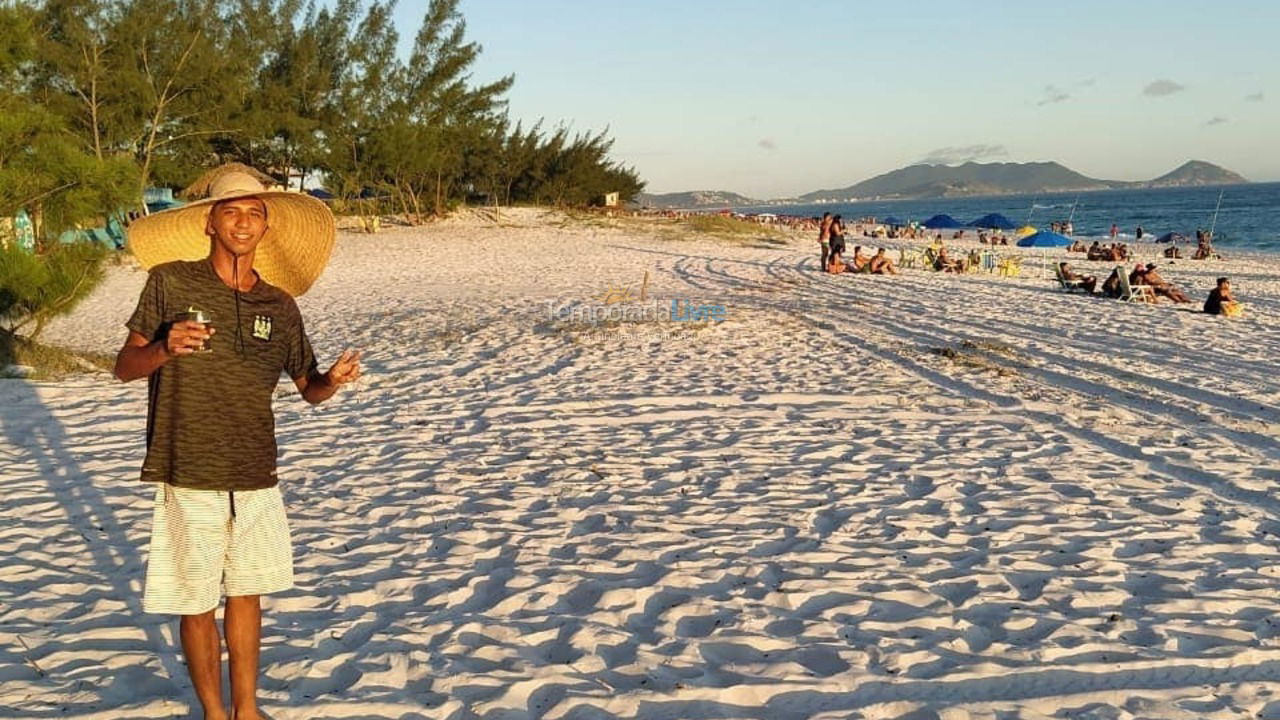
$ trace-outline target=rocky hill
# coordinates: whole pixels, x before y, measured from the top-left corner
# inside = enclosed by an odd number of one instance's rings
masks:
[[[736,193],[725,191],[705,190],[659,194],[641,193],[635,201],[642,207],[662,209],[703,209],[745,206],[759,204],[759,200],[751,199]]]
[[[1235,173],[1204,161],[1190,161],[1175,170],[1152,180],[1135,182],[1106,180],[1087,177],[1056,162],[1024,163],[967,163],[957,166],[935,165],[916,165],[889,172],[844,188],[815,191],[799,197],[802,202],[840,201],[854,199],[932,198],[962,196],[1045,193],[1130,188],[1192,186],[1245,183],[1249,181]]]

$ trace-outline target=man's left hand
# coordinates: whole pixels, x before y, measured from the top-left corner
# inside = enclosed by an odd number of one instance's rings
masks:
[[[340,357],[333,365],[326,374],[329,383],[336,387],[352,382],[360,378],[362,371],[359,351],[345,350]]]

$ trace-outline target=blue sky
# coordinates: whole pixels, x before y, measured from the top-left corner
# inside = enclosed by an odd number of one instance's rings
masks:
[[[1280,24],[1280,2],[1086,1],[1066,3],[789,0],[664,0],[593,2],[582,0],[461,0],[469,37],[484,46],[473,77],[480,82],[515,73],[508,109],[514,119],[564,122],[584,131],[610,127],[616,157],[636,167],[653,192],[724,188],[756,197],[779,197],[846,185],[920,160],[1057,161],[1090,176],[1128,180],[1155,177],[1192,158],[1215,162],[1255,180],[1280,180],[1280,46],[1273,37]],[[396,14],[404,46],[410,43],[425,10],[426,0],[401,0]]]

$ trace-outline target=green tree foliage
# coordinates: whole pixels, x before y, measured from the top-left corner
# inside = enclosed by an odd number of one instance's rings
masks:
[[[0,233],[0,345],[12,348],[16,331],[25,330],[33,339],[51,318],[69,311],[92,290],[101,277],[105,249],[97,245],[81,244],[63,246],[46,240],[81,222],[98,220],[104,208],[113,209],[128,198],[137,179],[136,166],[128,160],[103,159],[83,147],[67,129],[64,118],[34,102],[27,93],[31,75],[36,71],[37,51],[34,11],[28,6],[0,2],[0,217],[11,217],[20,209],[26,209],[37,222],[38,255],[19,249],[12,240]]]
[[[25,93],[25,74],[31,71],[35,62],[36,45],[31,30],[34,18],[25,6],[0,4],[0,59],[4,63],[0,68],[0,172],[0,217],[11,217],[24,208],[37,222],[37,240],[41,242],[81,223],[94,222],[127,202],[137,181],[136,165],[127,159],[115,158],[101,159],[77,142],[73,133],[68,132],[63,118],[33,102]]]
[[[42,146],[41,153],[70,166],[76,151],[100,163],[79,169],[79,188],[124,177],[114,163],[125,159],[134,166],[132,206],[141,206],[140,191],[151,183],[182,187],[211,165],[238,160],[285,179],[289,171],[318,174],[348,208],[368,213],[391,210],[417,222],[441,214],[460,201],[589,205],[614,190],[629,198],[643,187],[635,172],[608,159],[612,143],[604,132],[580,134],[507,124],[504,99],[514,80],[511,75],[489,83],[474,82],[471,73],[482,48],[467,39],[458,0],[430,0],[408,56],[397,56],[398,34],[393,22],[394,0],[195,0],[0,0],[9,20],[0,32],[0,64],[11,112],[21,110],[19,119],[3,123],[41,124],[66,137],[66,147]],[[0,142],[36,142],[12,127]],[[82,193],[74,205],[111,200]],[[16,145],[3,145],[0,156],[14,157]],[[48,114],[33,120],[32,107]],[[11,201],[30,197],[10,192]]]
[[[35,339],[50,319],[68,313],[93,290],[103,276],[103,263],[109,251],[101,245],[86,243],[55,245],[42,255],[34,255],[14,246],[0,247],[0,335],[14,335],[21,331],[30,339]]]

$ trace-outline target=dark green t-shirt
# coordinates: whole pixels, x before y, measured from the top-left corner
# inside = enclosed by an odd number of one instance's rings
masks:
[[[152,269],[128,328],[153,341],[165,338],[176,313],[196,309],[211,313],[211,326],[217,330],[207,343],[211,351],[172,358],[150,376],[146,458],[141,473],[143,480],[165,482],[184,487],[218,490],[248,490],[275,486],[277,451],[271,400],[282,371],[292,378],[304,376],[316,369],[316,360],[293,297],[260,279],[250,291],[237,294],[218,277],[209,260],[166,263]]]

